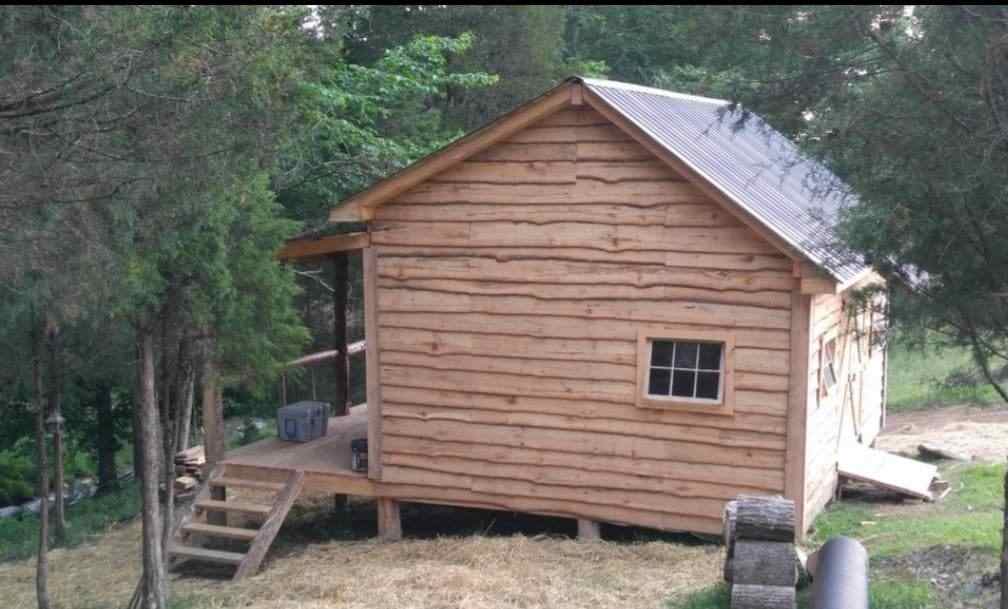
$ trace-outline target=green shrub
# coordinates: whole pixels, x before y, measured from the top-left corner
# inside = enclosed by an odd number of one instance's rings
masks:
[[[10,451],[1,451],[0,456],[0,506],[14,505],[22,503],[32,498],[34,494],[35,470],[29,457]]]
[[[141,502],[135,482],[125,486],[119,491],[84,500],[67,508],[67,538],[64,547],[74,547],[105,531],[113,524],[130,520],[140,512]],[[37,545],[39,522],[36,514],[24,513],[17,517],[0,519],[0,561],[25,559],[35,554]]]

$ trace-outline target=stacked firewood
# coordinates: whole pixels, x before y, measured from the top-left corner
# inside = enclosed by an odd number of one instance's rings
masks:
[[[194,489],[202,478],[202,469],[206,462],[205,454],[203,446],[196,446],[176,453],[174,458],[175,476],[175,491],[180,494],[188,492]]]
[[[793,501],[780,497],[741,496],[726,505],[724,516],[724,538],[726,549],[724,576],[731,588],[731,609],[794,609],[796,586],[798,579],[798,562],[795,545],[795,506]]]

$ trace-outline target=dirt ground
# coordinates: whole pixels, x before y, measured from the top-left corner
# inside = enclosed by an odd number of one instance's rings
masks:
[[[1008,409],[962,405],[943,408],[892,414],[887,421],[886,428],[875,444],[878,448],[919,458],[918,445],[927,443],[971,457],[973,461],[992,463],[1004,462],[1008,447]],[[987,578],[998,569],[998,556],[966,547],[951,545],[940,545],[898,556],[872,561],[873,574],[880,573],[899,578],[910,578],[929,583],[938,607],[953,609],[986,609],[997,606],[1000,595],[999,585]],[[878,512],[886,514],[919,514],[931,511],[933,504],[913,503],[879,503]]]
[[[1008,447],[1008,409],[962,405],[945,408],[889,414],[884,434],[879,436],[876,446],[881,449],[914,457],[918,455],[918,446],[924,442],[935,444],[984,462],[1004,462]]]

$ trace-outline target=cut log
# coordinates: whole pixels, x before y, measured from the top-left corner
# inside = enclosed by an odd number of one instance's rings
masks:
[[[175,479],[174,484],[176,492],[183,493],[193,490],[198,484],[198,480],[191,476],[181,476]]]
[[[795,587],[778,586],[739,585],[732,585],[731,596],[731,609],[795,609]]]
[[[726,503],[723,515],[723,542],[725,546],[726,556],[729,560],[732,556],[734,543],[736,535],[736,525],[738,501],[734,500]]]
[[[739,498],[738,503],[736,521],[736,540],[757,540],[791,542],[795,542],[795,506],[793,501],[780,497],[761,497],[759,498]]]
[[[738,539],[735,543],[734,555],[731,560],[731,582],[736,585],[788,586],[794,587],[797,581],[797,562],[793,544],[785,542],[761,541]]]

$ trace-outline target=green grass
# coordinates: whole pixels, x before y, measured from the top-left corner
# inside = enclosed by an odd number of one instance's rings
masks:
[[[829,507],[816,521],[812,543],[819,544],[838,534],[860,539],[873,557],[891,556],[942,544],[959,545],[997,553],[1001,540],[1002,516],[1002,488],[1005,465],[979,465],[948,469],[943,473],[952,485],[953,492],[943,501],[912,512],[878,512],[878,506],[854,501],[838,502]]]
[[[113,524],[129,520],[136,516],[140,511],[140,498],[135,484],[129,484],[117,492],[85,500],[67,508],[68,539],[61,547],[71,547],[79,545],[103,533]],[[39,521],[37,515],[29,514],[18,518],[8,518],[0,520],[0,561],[24,559],[34,555],[37,550]]]
[[[953,492],[942,502],[902,511],[887,510],[883,505],[852,501],[834,502],[816,521],[812,545],[819,546],[832,537],[842,535],[860,539],[873,559],[910,553],[938,545],[957,545],[995,554],[999,551],[1001,542],[1004,465],[994,465],[955,465],[942,470],[942,474],[952,485]],[[927,582],[892,578],[873,570],[870,574],[870,605],[872,609],[932,609],[937,601]],[[668,604],[669,609],[728,609],[730,602],[726,585],[718,585],[694,593],[685,598]],[[808,608],[810,591],[802,590],[798,596],[798,608]]]
[[[896,580],[871,581],[869,588],[870,609],[928,609],[933,606],[934,601],[927,583]],[[730,609],[730,598],[727,586],[723,584],[718,585],[698,591],[677,602],[668,603],[669,609]],[[797,596],[797,609],[808,609],[811,601],[811,589],[800,590]]]
[[[951,378],[962,377],[964,373],[976,375],[969,351],[963,348],[922,349],[912,348],[898,340],[890,345],[889,352],[888,407],[891,412],[923,409],[936,406],[964,403],[987,404],[1000,401],[994,389],[982,381],[964,384],[950,383]]]

